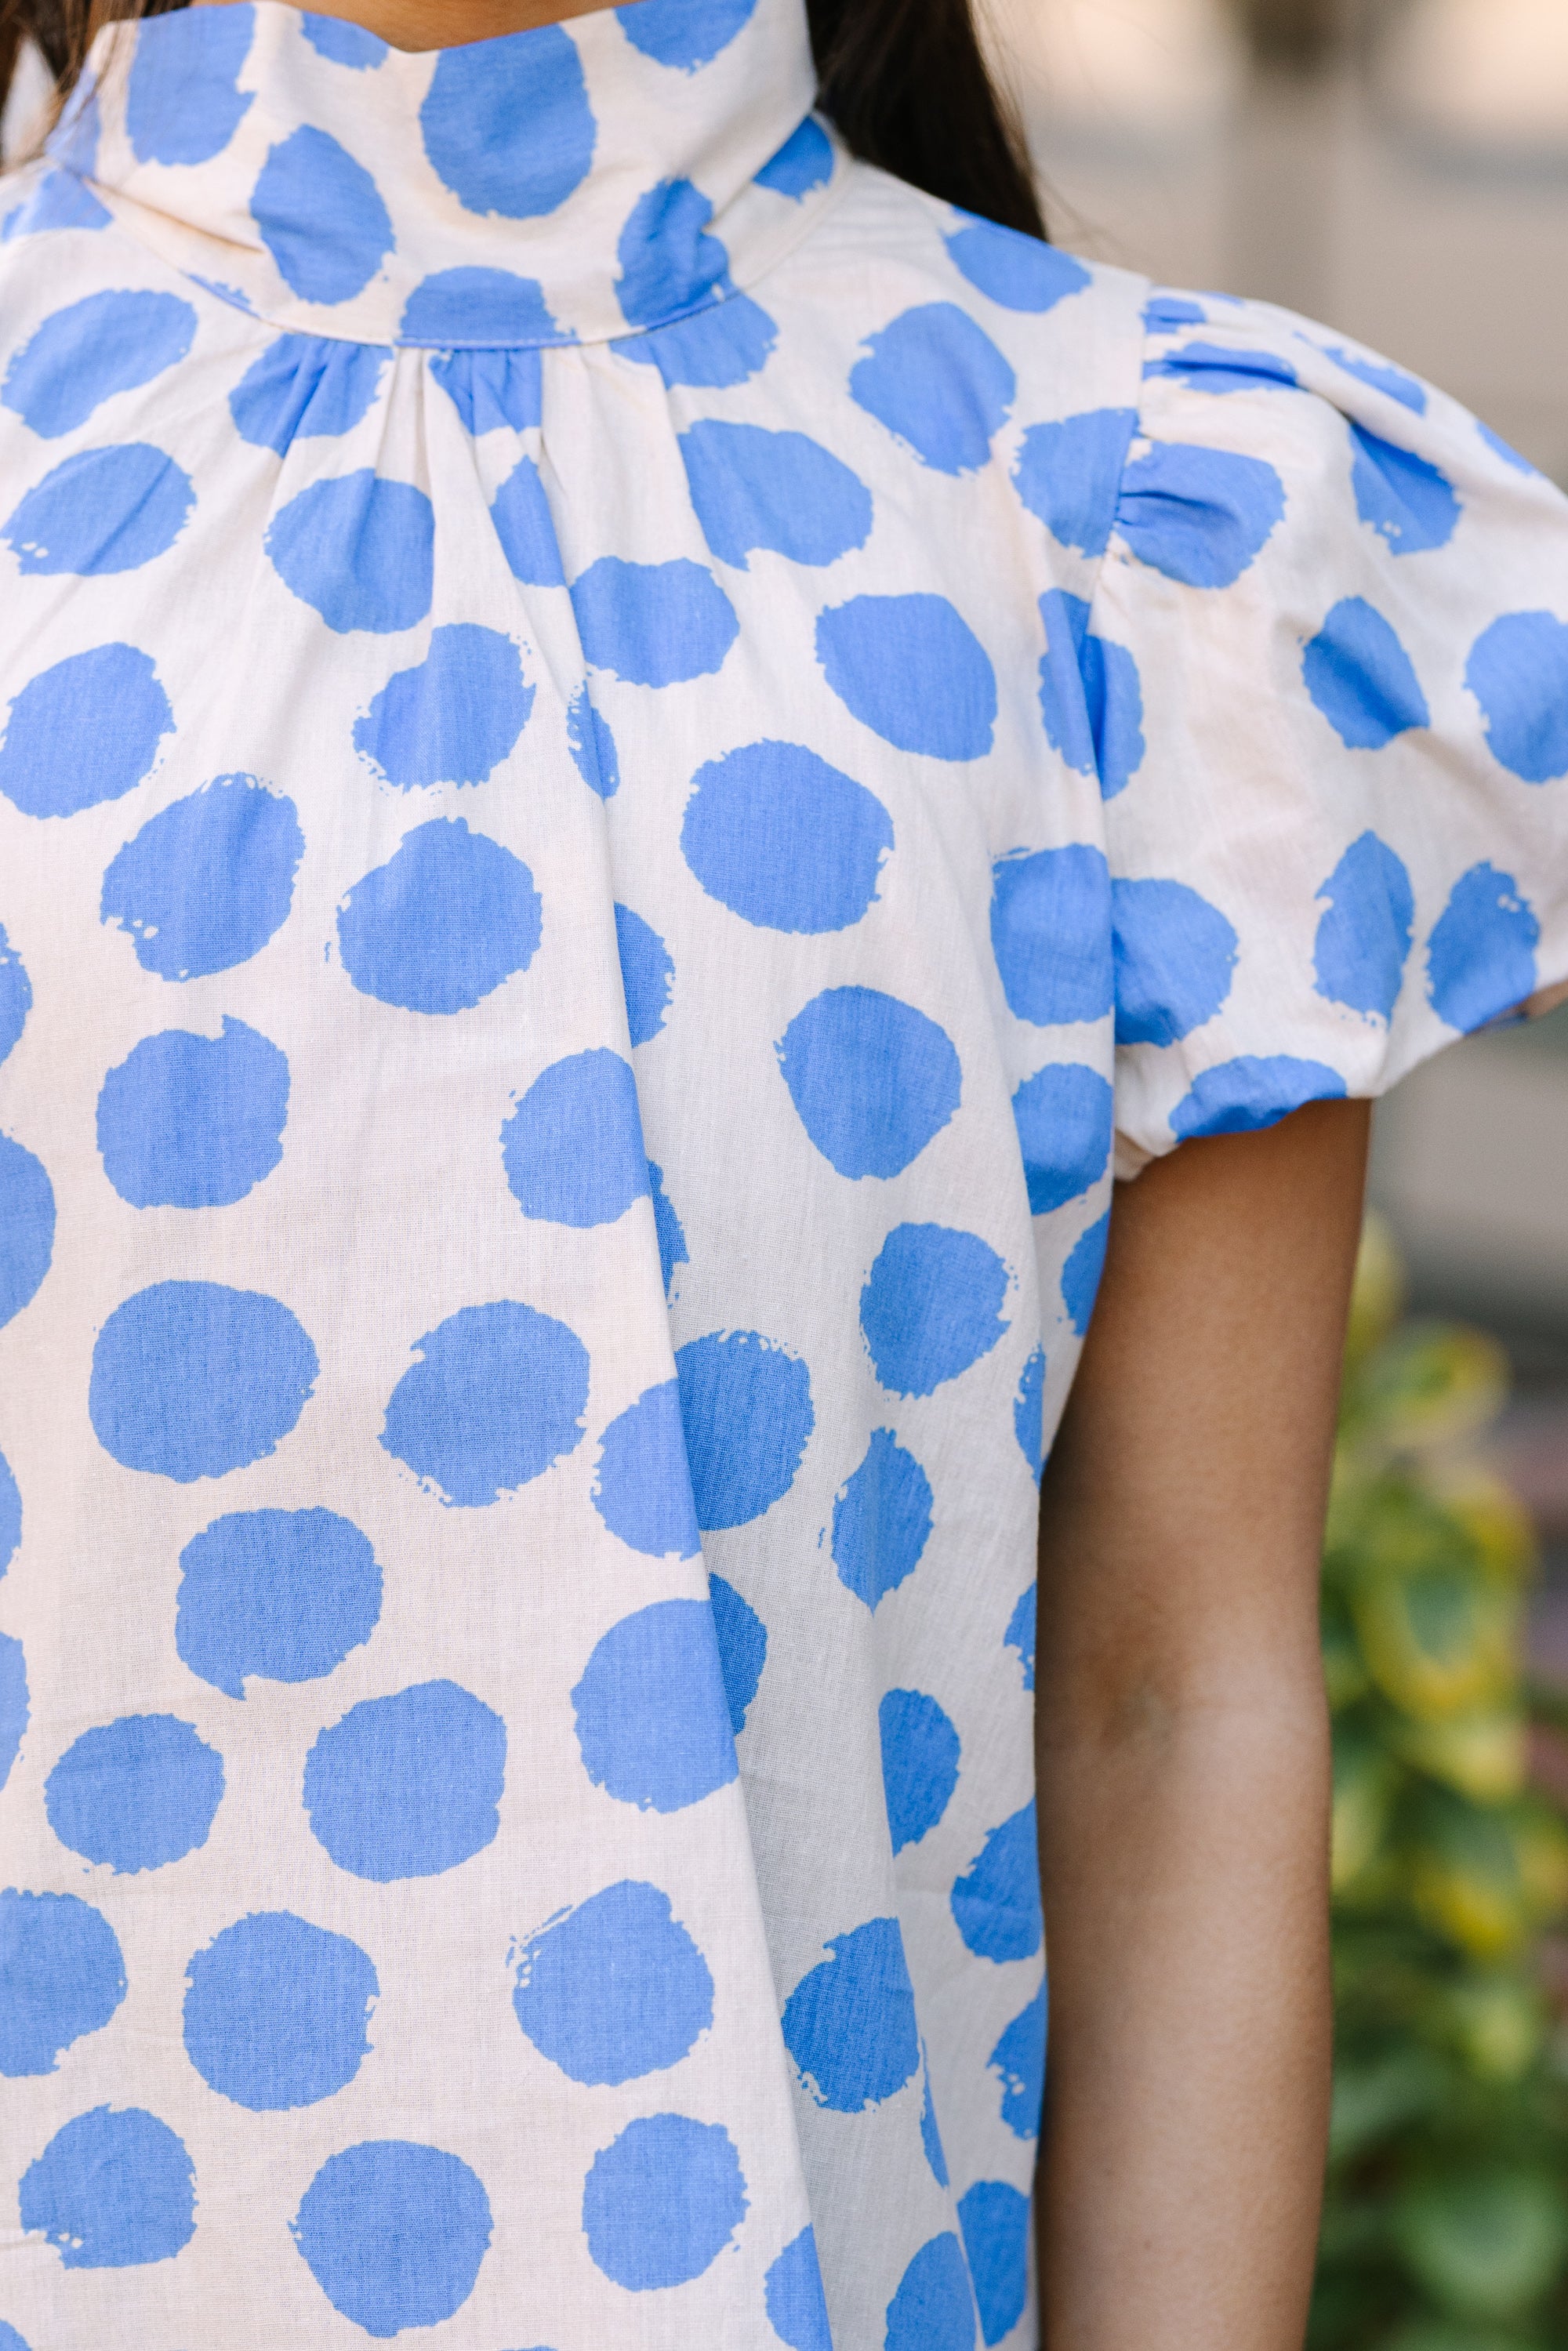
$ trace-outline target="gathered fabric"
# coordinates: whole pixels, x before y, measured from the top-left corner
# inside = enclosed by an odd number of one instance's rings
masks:
[[[267,0],[109,26],[48,154],[0,193],[0,2351],[334,2351],[407,2335],[449,2351],[1022,2351],[1036,2336],[1028,2241],[1047,2040],[1031,1747],[1037,1486],[1094,1304],[1116,1170],[1329,1097],[1375,1094],[1455,1037],[1551,1000],[1568,980],[1568,506],[1482,425],[1405,371],[1278,309],[1160,290],[969,217],[853,161],[818,115],[802,0],[657,0],[430,56]]]

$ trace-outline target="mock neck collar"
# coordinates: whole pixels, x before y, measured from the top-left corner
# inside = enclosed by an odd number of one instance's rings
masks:
[[[816,89],[802,0],[646,0],[549,26],[434,53],[401,53],[346,20],[303,13],[277,0],[230,0],[102,29],[80,92],[50,142],[53,156],[89,183],[134,235],[227,298],[284,329],[362,341],[452,347],[536,345],[621,337],[695,314],[758,278],[801,234],[842,172],[843,156],[809,113]]]

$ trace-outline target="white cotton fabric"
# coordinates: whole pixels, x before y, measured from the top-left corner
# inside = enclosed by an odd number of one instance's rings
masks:
[[[260,0],[109,29],[49,158],[11,177],[0,259],[0,2347],[35,2351],[336,2351],[406,2334],[450,2351],[1018,2351],[1037,2338],[1026,2247],[1045,2043],[1031,1762],[1035,1488],[1093,1303],[1113,1180],[1187,1137],[1265,1124],[1309,1099],[1380,1092],[1430,1051],[1568,980],[1568,511],[1557,492],[1441,394],[1278,310],[1152,289],[988,226],[853,162],[818,120],[801,0],[657,0],[434,57]]]

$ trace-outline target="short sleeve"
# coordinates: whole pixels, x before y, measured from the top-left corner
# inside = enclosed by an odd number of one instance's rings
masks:
[[[1380,1093],[1446,1041],[1556,998],[1568,979],[1568,499],[1457,404],[1396,368],[1279,309],[1210,298],[1157,296],[1149,304],[1142,402],[1093,606],[1074,646],[1098,744],[1113,896],[1116,982],[1118,1172],[1128,1174],[1186,1138],[1265,1126],[1313,1098]]]

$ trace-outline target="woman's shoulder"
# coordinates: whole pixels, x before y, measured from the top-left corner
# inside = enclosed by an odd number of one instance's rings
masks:
[[[1134,398],[1141,368],[1147,279],[981,217],[862,162],[843,169],[835,198],[758,291],[764,303],[804,310],[883,351],[907,341],[947,371],[979,379],[998,373],[986,352],[990,345],[1015,381],[1007,406],[1019,419]]]

